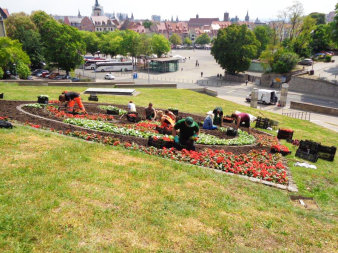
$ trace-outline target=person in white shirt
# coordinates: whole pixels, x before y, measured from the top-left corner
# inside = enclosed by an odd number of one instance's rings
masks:
[[[136,105],[132,102],[134,101],[130,101],[128,104],[128,112],[136,112]]]

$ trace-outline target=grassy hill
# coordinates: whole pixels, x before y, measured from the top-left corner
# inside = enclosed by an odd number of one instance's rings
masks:
[[[236,177],[227,176],[194,166],[184,165],[120,148],[90,143],[25,127],[19,127],[13,130],[0,130],[0,216],[0,250],[9,252],[16,251],[52,252],[75,251],[83,252],[104,251],[123,252],[128,251],[193,252],[249,252],[253,251],[334,252],[337,239],[337,174],[338,162],[318,161],[316,170],[290,167],[300,195],[314,197],[321,209],[315,210],[306,210],[290,201],[288,192],[253,183]],[[260,115],[260,111],[208,96],[185,90],[140,89],[140,96],[131,98],[137,105],[144,106],[151,102],[157,107],[175,107],[183,111],[202,114],[217,106],[222,106],[227,115],[236,109]],[[281,126],[294,128],[296,139],[308,138],[325,144],[338,146],[338,138],[336,133],[308,122],[289,118],[263,111],[264,116],[279,121]],[[49,94],[55,100],[64,88],[58,87],[22,87],[10,84],[0,84],[0,90],[8,100],[35,100],[39,94]],[[131,97],[100,96],[100,102],[126,104]],[[291,166],[297,159],[293,155],[287,158]],[[66,89],[81,92],[87,88]],[[287,144],[295,154],[296,149]]]

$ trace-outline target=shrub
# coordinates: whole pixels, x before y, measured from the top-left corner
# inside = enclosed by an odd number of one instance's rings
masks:
[[[30,68],[25,63],[21,62],[19,62],[17,68],[17,73],[21,79],[27,79],[30,74]]]
[[[332,58],[332,56],[330,55],[326,55],[324,59],[325,62],[331,62]]]
[[[0,79],[2,79],[4,74],[4,72],[2,68],[0,66]]]

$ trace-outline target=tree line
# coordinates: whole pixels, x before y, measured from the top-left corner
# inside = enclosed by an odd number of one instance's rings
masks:
[[[253,59],[260,59],[266,67],[269,66],[272,72],[279,73],[286,73],[291,71],[298,62],[300,58],[306,58],[321,51],[332,50],[338,47],[338,4],[335,6],[336,14],[333,22],[327,24],[325,14],[317,13],[313,13],[307,16],[303,16],[303,5],[296,1],[293,5],[280,12],[277,21],[271,22],[271,26],[258,26],[251,30],[245,25],[240,26],[235,24],[219,31],[217,37],[213,40],[212,54],[221,67],[231,74],[234,74],[245,71],[249,68],[250,64]]]
[[[56,67],[65,70],[68,76],[70,70],[83,63],[83,55],[87,53],[94,55],[99,52],[106,55],[113,57],[117,55],[128,55],[132,57],[147,56],[154,54],[160,57],[170,51],[170,42],[162,35],[150,35],[140,34],[131,30],[107,32],[97,32],[81,31],[73,27],[57,21],[52,17],[42,11],[37,11],[29,15],[22,13],[17,13],[10,16],[5,21],[5,25],[8,37],[0,38],[0,79],[6,71],[17,72],[20,78],[27,78],[30,73],[30,69],[41,68],[43,63],[47,63],[47,68]]]

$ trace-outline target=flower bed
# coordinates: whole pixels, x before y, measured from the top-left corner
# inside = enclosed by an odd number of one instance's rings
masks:
[[[110,121],[114,119],[114,116],[103,114],[92,115],[86,114],[75,114],[67,113],[64,111],[59,111],[58,108],[57,108],[53,106],[47,106],[46,108],[48,112],[49,112],[53,115],[58,118],[73,118],[86,119],[93,120],[106,121]]]
[[[116,111],[116,115],[120,115],[120,116],[128,113],[127,112],[127,111],[114,106],[109,106],[101,105],[97,107],[100,108],[98,109],[109,111]]]
[[[112,124],[107,123],[103,122],[99,122],[92,120],[83,119],[75,118],[69,118],[64,120],[64,122],[70,124],[94,130],[97,130],[111,133],[134,136],[142,138],[147,138],[154,135],[159,137],[164,136],[153,131],[143,130],[137,130],[133,128],[119,127]],[[196,143],[200,144],[209,145],[238,145],[236,146],[243,145],[249,145],[255,143],[255,137],[243,131],[238,130],[239,134],[238,138],[230,139],[221,139],[215,136],[201,133]],[[169,138],[173,138],[172,136]]]
[[[286,185],[288,182],[286,167],[283,165],[280,154],[270,154],[264,150],[262,151],[253,150],[247,154],[235,155],[233,153],[222,150],[216,150],[206,149],[200,152],[183,150],[179,151],[172,148],[168,149],[166,148],[160,149],[153,147],[148,147],[128,142],[122,143],[117,139],[108,136],[104,136],[97,134],[90,134],[85,131],[73,131],[69,130],[65,131],[56,131],[53,129],[46,129],[48,130],[62,134],[79,138],[89,141],[93,141],[109,145],[120,146],[130,150],[139,151],[151,155],[159,156],[163,158],[181,162],[205,167],[220,170],[227,172],[246,176],[273,182]],[[42,128],[41,126],[28,123],[26,124],[35,128]]]

